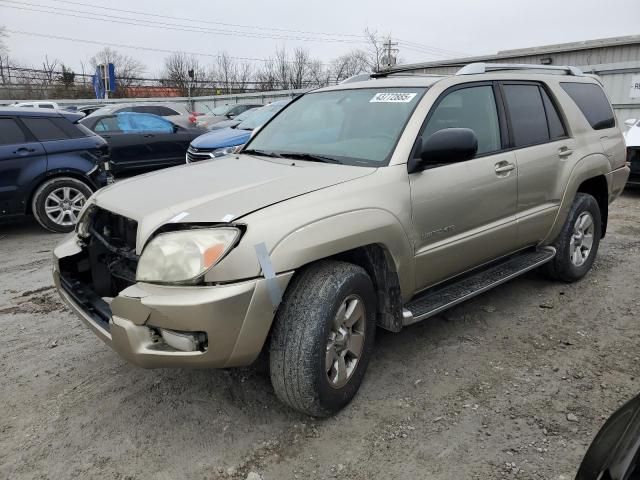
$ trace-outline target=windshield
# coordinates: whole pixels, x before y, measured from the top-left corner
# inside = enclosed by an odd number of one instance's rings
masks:
[[[215,116],[221,116],[226,115],[229,111],[234,105],[225,105],[214,108],[211,112],[211,114]]]
[[[411,114],[426,89],[418,88],[374,88],[330,91],[307,94],[292,104],[265,126],[251,141],[248,149],[256,151],[276,153],[282,155],[303,153],[338,160],[343,163],[375,165],[386,164]]]
[[[236,128],[244,130],[252,130],[264,124],[269,120],[289,102],[287,101],[277,101],[279,102],[274,102],[268,105],[255,110],[250,117],[239,124]]]
[[[257,109],[258,108],[252,108],[236,116],[233,120],[234,121],[241,122],[245,120],[251,116]]]

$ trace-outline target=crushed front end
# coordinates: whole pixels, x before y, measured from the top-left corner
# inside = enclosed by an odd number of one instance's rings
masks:
[[[258,278],[224,284],[172,285],[136,282],[136,272],[139,260],[136,250],[137,221],[91,205],[78,224],[78,233],[68,236],[54,251],[54,282],[61,296],[76,314],[106,343],[127,360],[142,367],[220,367],[241,366],[251,364],[261,351],[272,322],[275,309],[270,300],[265,278]],[[276,280],[285,289],[292,273],[279,275]]]

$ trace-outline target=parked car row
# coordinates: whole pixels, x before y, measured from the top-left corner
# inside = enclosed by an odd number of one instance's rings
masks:
[[[30,105],[0,108],[0,221],[32,214],[42,226],[52,231],[63,232],[71,230],[84,203],[94,191],[112,181],[114,176],[130,175],[222,156],[231,153],[248,141],[253,131],[265,123],[289,102],[279,101],[266,106],[251,104],[220,107],[216,111],[216,119],[211,126],[212,131],[193,126],[189,120],[190,112],[185,108],[169,104],[155,103],[143,104],[126,103],[99,107],[85,116],[80,112]],[[97,106],[86,105],[87,111]]]

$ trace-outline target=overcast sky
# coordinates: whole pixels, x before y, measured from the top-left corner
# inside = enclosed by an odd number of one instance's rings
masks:
[[[218,52],[225,51],[236,57],[267,58],[279,47],[290,49],[300,46],[307,48],[313,56],[327,62],[349,49],[363,46],[357,36],[367,27],[381,34],[390,34],[400,41],[400,57],[407,62],[427,61],[454,57],[456,52],[475,55],[507,49],[635,34],[640,34],[640,0],[460,0],[454,1],[398,0],[250,1],[174,0],[111,0],[99,2],[91,0],[0,0],[0,23],[10,31],[6,42],[12,57],[24,64],[40,65],[46,54],[78,70],[80,60],[87,60],[101,45],[81,41],[200,53],[202,62],[210,63]],[[146,66],[146,76],[159,74],[165,53],[133,48],[115,47],[120,51],[141,60]],[[38,37],[15,33],[10,30],[72,38],[78,41]],[[155,22],[153,27],[134,25],[143,19]],[[139,11],[157,16],[143,16],[121,10]],[[104,20],[80,18],[97,15]]]

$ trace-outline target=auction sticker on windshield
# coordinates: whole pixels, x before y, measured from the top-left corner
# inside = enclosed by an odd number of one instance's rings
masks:
[[[409,103],[418,93],[402,93],[384,92],[376,93],[369,103]]]

